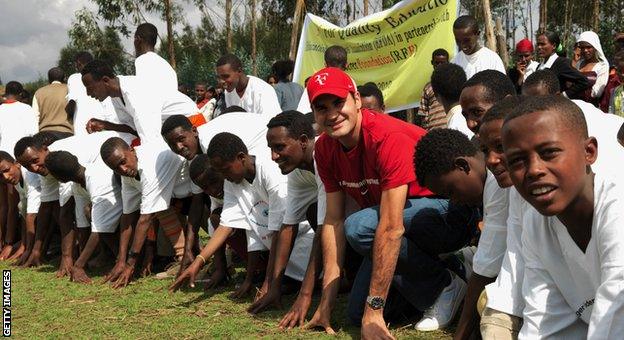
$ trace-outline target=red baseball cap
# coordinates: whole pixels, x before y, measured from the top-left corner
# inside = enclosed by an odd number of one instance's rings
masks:
[[[308,96],[311,104],[319,95],[326,94],[331,94],[341,98],[346,98],[349,93],[356,93],[356,88],[354,82],[351,77],[339,68],[331,67],[327,67],[318,71],[310,77],[307,87]]]

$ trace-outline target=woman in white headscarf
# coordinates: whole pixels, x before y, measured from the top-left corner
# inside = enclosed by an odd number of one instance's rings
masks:
[[[581,52],[581,57],[577,66],[580,72],[587,77],[592,85],[591,88],[586,91],[585,100],[594,104],[598,104],[606,86],[608,81],[609,71],[609,64],[602,49],[598,35],[592,31],[587,31],[582,33],[577,40],[576,46],[580,48]]]

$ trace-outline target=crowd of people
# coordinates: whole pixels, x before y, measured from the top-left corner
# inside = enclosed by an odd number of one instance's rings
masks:
[[[497,54],[479,44],[480,29],[472,16],[460,16],[452,25],[459,52],[451,59],[444,48],[432,52],[433,73],[422,94],[419,114],[423,117],[421,127],[386,114],[383,94],[374,83],[358,84],[346,73],[347,51],[339,45],[325,50],[325,67],[307,78],[305,88],[292,81],[293,61],[276,61],[268,82],[244,72],[240,59],[227,53],[214,65],[219,84],[196,83],[192,99],[180,89],[174,69],[154,51],[158,34],[154,24],[139,24],[134,36],[136,75],[117,75],[109,64],[84,51],[75,56],[76,73],[67,78],[56,66],[48,71],[49,84],[34,92],[31,106],[20,82],[8,82],[0,109],[0,258],[24,267],[36,267],[60,249],[58,276],[79,283],[91,283],[90,272],[100,266],[111,268],[104,279],[118,289],[138,277],[151,275],[159,259],[170,257],[174,261],[155,276],[172,279],[171,292],[203,281],[207,290],[230,283],[232,262],[242,261],[246,268],[243,281],[236,285],[232,298],[256,294],[248,310],[253,315],[282,304],[282,295],[296,294],[296,298],[276,327],[317,327],[334,334],[331,319],[339,293],[349,293],[345,317],[360,328],[363,339],[393,339],[387,326],[413,322],[415,330],[430,331],[447,327],[461,310],[454,337],[464,339],[618,338],[624,330],[624,218],[624,186],[615,176],[618,160],[624,159],[624,32],[614,36],[615,54],[609,61],[595,32],[583,32],[577,40],[578,58],[566,59],[556,33],[540,32],[535,43],[523,38],[515,47],[515,65],[508,70]],[[306,321],[314,292],[320,290],[320,301],[310,320]],[[202,246],[200,228],[211,236]]]

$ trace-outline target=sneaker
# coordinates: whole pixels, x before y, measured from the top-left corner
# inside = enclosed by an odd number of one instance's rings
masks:
[[[466,283],[455,274],[449,271],[452,280],[450,284],[445,288],[432,306],[424,312],[423,318],[416,324],[415,329],[419,331],[433,331],[447,326],[453,319],[461,304],[466,291]]]

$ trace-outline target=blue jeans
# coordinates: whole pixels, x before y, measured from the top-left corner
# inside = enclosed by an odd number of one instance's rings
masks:
[[[405,231],[401,241],[398,259],[384,313],[387,320],[396,319],[412,309],[423,311],[433,304],[441,292],[450,282],[451,276],[438,255],[455,251],[467,245],[474,232],[479,216],[478,209],[454,204],[445,199],[429,198],[407,199],[403,215]],[[359,269],[349,297],[347,311],[349,319],[356,325],[360,324],[369,290],[372,270],[372,253],[374,237],[379,221],[379,205],[353,214],[346,219],[344,228],[347,241],[364,259]]]

